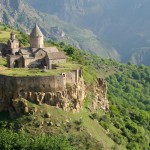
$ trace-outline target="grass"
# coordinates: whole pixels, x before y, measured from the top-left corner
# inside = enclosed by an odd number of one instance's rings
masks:
[[[4,58],[0,58],[0,66],[2,67],[6,65],[7,63],[6,59]]]
[[[0,31],[0,39],[9,39],[10,35],[10,31],[6,31],[8,30],[4,31]]]
[[[2,25],[0,25],[0,42],[6,43],[8,40],[10,36],[10,34],[12,30],[8,28],[4,29],[6,28]],[[19,33],[17,31],[13,31],[17,34]]]
[[[83,69],[83,77],[86,82],[86,83],[90,84],[94,83],[95,79],[96,81],[97,76],[95,72],[96,71],[94,71],[88,67],[86,66],[84,66]]]
[[[19,35],[19,31],[17,31],[14,29],[8,28],[10,27],[5,27],[4,25],[0,25],[0,43],[7,43],[7,42],[10,37],[10,34],[12,31],[17,35],[15,36]]]
[[[67,112],[53,106],[51,106],[44,104],[40,105],[40,106],[28,101],[27,102],[29,107],[36,107],[38,111],[34,114],[25,116],[26,115],[21,116],[15,120],[13,120],[11,124],[18,124],[18,122],[20,127],[21,125],[21,130],[17,129],[24,133],[25,132],[27,132],[34,136],[38,135],[51,134],[56,134],[54,135],[62,134],[66,136],[74,135],[78,136],[79,135],[85,135],[89,136],[93,138],[104,146],[103,150],[109,150],[116,144],[107,136],[106,132],[98,122],[98,121],[89,117],[92,113],[96,112],[100,115],[104,115],[104,113],[102,110],[98,110],[91,113],[88,109],[84,108],[79,112]],[[45,118],[43,117],[45,113],[49,113],[50,114],[50,118]],[[78,120],[82,120],[80,125],[78,125],[74,122]],[[125,150],[124,146],[120,145],[122,146],[118,146],[119,149],[124,150]],[[7,121],[1,114],[0,116],[0,120],[4,120]],[[78,131],[76,130],[76,126],[77,127],[80,126],[82,130]],[[69,131],[68,133],[65,128],[69,125],[70,126]],[[48,127],[47,122],[50,122],[54,124]],[[43,121],[43,125],[41,125],[37,127],[37,124],[41,124]],[[58,128],[57,124],[61,124]]]
[[[82,65],[70,63],[57,64],[58,66],[58,68],[56,69],[48,70],[45,72],[42,71],[42,69],[34,68],[36,69],[22,68],[8,68],[4,66],[7,63],[5,58],[0,58],[0,69],[1,73],[0,74],[4,75],[13,76],[53,76],[58,75],[62,73],[71,71],[76,69],[80,67]]]
[[[14,76],[51,76],[58,75],[63,72],[70,71],[66,69],[49,70],[51,71],[43,72],[43,71],[39,69],[35,69],[21,68],[17,68],[9,69],[11,68],[6,68],[2,70],[1,69],[1,74],[5,75]]]
[[[23,116],[17,119],[22,125],[23,123],[22,130],[23,131],[29,132],[29,133],[34,136],[38,134],[51,133],[56,134],[62,134],[67,136],[72,135],[83,135],[85,132],[90,136],[104,145],[104,150],[108,150],[116,144],[107,136],[106,132],[107,131],[103,129],[98,122],[99,121],[94,120],[89,117],[93,112],[90,112],[88,109],[84,108],[78,113],[76,112],[66,112],[61,109],[51,106],[44,104],[43,104],[40,106],[34,106],[36,105],[28,101],[28,105],[29,104],[31,108],[32,106],[37,108],[37,112],[35,114],[28,116]],[[77,132],[76,127],[79,126],[75,124],[75,121],[81,119],[82,121],[81,125],[82,130]],[[52,116],[49,118],[45,118],[43,117],[45,113],[48,113]],[[66,128],[67,124],[70,124],[70,127],[69,132],[66,132]],[[36,124],[43,122],[45,124],[39,127],[36,127]],[[97,114],[98,112],[101,116],[102,115],[105,113],[101,110],[96,111]],[[51,126],[47,126],[47,122],[51,122],[54,124]],[[126,148],[122,147],[118,147],[123,150]],[[57,126],[58,122],[60,125],[60,127]],[[30,121],[25,121],[28,119],[30,119]]]

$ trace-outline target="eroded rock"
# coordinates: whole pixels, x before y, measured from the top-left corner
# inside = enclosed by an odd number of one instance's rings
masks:
[[[105,112],[109,111],[109,102],[106,96],[107,94],[107,81],[105,79],[99,78],[97,81],[97,86],[94,87],[94,91],[95,99],[94,98],[92,105],[93,103],[93,107],[94,109],[101,108],[105,111],[107,111]]]

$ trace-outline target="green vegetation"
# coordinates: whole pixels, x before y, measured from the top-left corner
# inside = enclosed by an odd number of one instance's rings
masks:
[[[51,136],[41,136],[33,137],[29,135],[26,134],[16,133],[10,130],[0,130],[0,150],[17,150],[21,149],[28,150],[47,150],[71,150],[75,149],[73,148],[65,137]]]
[[[26,34],[13,28],[9,26],[4,24],[0,24],[0,43],[3,42],[3,43],[7,43],[8,39],[10,38],[10,34],[12,31],[16,34],[16,38],[20,41],[22,47],[23,46],[29,46],[29,36]]]
[[[4,24],[0,24],[0,42],[2,42],[6,43],[8,40],[10,36],[11,28],[10,28]]]
[[[67,63],[61,64],[60,67],[58,63],[57,68],[57,69],[50,70],[44,71],[42,69],[34,68],[36,69],[22,68],[9,68],[2,66],[5,65],[6,65],[6,60],[2,58],[0,58],[0,70],[2,75],[15,76],[49,76],[60,75],[61,73],[71,71],[75,69],[79,68],[80,65],[76,64]]]
[[[124,145],[127,149],[131,150],[136,149],[142,150],[146,150],[149,148],[150,132],[150,91],[150,68],[143,65],[139,66],[133,65],[131,63],[125,64],[120,64],[113,60],[106,60],[86,53],[69,46],[65,48],[66,53],[71,57],[73,61],[77,61],[85,67],[82,68],[87,68],[84,73],[84,78],[91,83],[91,77],[95,77],[97,76],[102,77],[106,77],[108,82],[108,98],[110,101],[110,112],[105,115],[96,115],[95,119],[99,120],[100,125],[104,127],[105,130],[108,130],[108,135],[116,144],[120,145]],[[87,76],[86,73],[90,73]]]
[[[8,130],[15,130],[15,133],[32,135],[30,136],[35,137],[40,135],[44,137],[43,138],[48,135],[53,136],[51,137],[58,135],[57,137],[66,137],[67,141],[71,144],[70,145],[78,149],[86,150],[87,149],[94,150],[96,149],[101,150],[105,147],[104,146],[108,149],[112,148],[114,144],[114,143],[106,134],[106,132],[99,124],[96,120],[93,120],[89,117],[91,114],[88,109],[83,108],[79,113],[66,112],[62,110],[55,107],[50,106],[43,104],[39,106],[30,102],[28,102],[31,108],[36,108],[37,112],[31,115],[23,115],[13,120],[11,120],[7,119],[3,117],[8,115],[4,113],[0,115],[0,128],[4,128]],[[44,117],[45,113],[46,113],[50,114],[50,118],[46,118]],[[103,111],[98,110],[99,114],[104,114]]]
[[[121,64],[111,59],[104,59],[80,50],[64,43],[64,42],[59,43],[49,40],[47,44],[58,46],[59,50],[64,50],[68,57],[68,62],[57,66],[57,69],[44,72],[38,69],[25,69],[21,68],[9,69],[5,67],[7,61],[3,58],[0,59],[0,68],[1,74],[17,76],[50,75],[55,75],[81,67],[83,68],[83,76],[85,80],[87,88],[87,95],[83,109],[78,113],[66,112],[55,107],[42,104],[41,106],[28,102],[30,107],[37,108],[37,112],[29,115],[24,115],[20,116],[14,120],[4,117],[8,115],[0,114],[0,129],[8,129],[0,132],[0,143],[0,147],[5,146],[9,147],[4,149],[11,149],[11,146],[17,146],[13,144],[15,143],[23,149],[34,148],[38,146],[46,149],[46,142],[48,146],[57,144],[63,148],[64,144],[68,149],[74,147],[78,149],[88,149],[93,150],[97,149],[101,150],[104,149],[122,150],[126,149],[131,150],[149,150],[150,132],[150,68],[143,65],[139,66],[133,65],[131,63],[125,64]],[[97,77],[102,77],[107,79],[108,83],[108,98],[110,102],[110,111],[106,114],[101,110],[91,110],[90,108],[94,95],[89,91],[96,82]],[[51,117],[47,118],[43,117],[45,113],[49,113]],[[18,138],[22,142],[19,144]],[[62,136],[66,137],[63,141]],[[9,141],[5,140],[8,136]],[[8,135],[11,135],[9,139]],[[58,147],[54,149],[59,149]]]
[[[150,67],[146,67],[142,65],[138,67],[139,66],[131,65],[124,65],[120,66],[120,72],[109,77],[108,78],[108,97],[111,103],[110,104],[110,120],[114,125],[116,129],[120,130],[119,135],[117,132],[117,137],[114,135],[116,135],[115,130],[112,130],[111,136],[116,140],[119,138],[120,142],[127,141],[127,148],[131,150],[136,149],[147,149],[149,148],[150,126]]]
[[[0,69],[7,65],[7,63],[6,58],[0,58]]]

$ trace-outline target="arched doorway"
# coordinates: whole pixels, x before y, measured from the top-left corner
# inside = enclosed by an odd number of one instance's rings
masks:
[[[18,68],[19,67],[19,63],[18,60],[15,60],[13,64],[14,66],[14,68]]]

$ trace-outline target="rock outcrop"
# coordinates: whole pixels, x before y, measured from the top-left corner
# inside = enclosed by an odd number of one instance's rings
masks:
[[[93,101],[93,107],[94,109],[101,108],[105,111],[107,111],[105,112],[109,111],[109,102],[106,96],[107,96],[107,81],[105,79],[99,78],[98,77],[97,84],[94,88],[94,92],[95,98]]]
[[[85,96],[85,87],[83,78],[80,78],[78,83],[76,84],[71,85],[71,84],[67,86],[65,90],[61,91],[47,92],[22,92],[20,96],[23,98],[28,100],[29,101],[39,105],[44,104],[45,104],[58,107],[59,108],[61,108],[66,111],[77,111],[77,112],[82,108]]]
[[[47,92],[41,91],[42,92],[26,91],[22,90],[18,93],[16,92],[12,93],[13,92],[8,90],[5,85],[5,89],[3,83],[1,83],[0,102],[0,112],[4,110],[9,110],[10,113],[12,113],[12,111],[15,111],[17,115],[24,113],[28,113],[29,111],[29,109],[26,102],[24,101],[26,100],[33,103],[38,105],[45,104],[53,106],[56,106],[57,108],[61,108],[66,111],[72,111],[79,112],[83,105],[85,96],[86,96],[85,91],[85,86],[83,77],[82,76],[78,78],[78,82],[70,83],[70,82],[66,84],[66,88],[63,88],[56,91],[56,90],[51,91]],[[5,84],[9,83],[13,82],[12,81],[10,76],[7,80],[10,82],[5,82]],[[15,84],[9,84],[9,86],[13,86]],[[19,85],[20,84],[16,85],[19,86]],[[16,90],[17,91],[17,87]]]
[[[68,111],[79,112],[83,105],[88,89],[85,85],[81,70],[76,70],[76,71],[65,73],[61,76],[65,75],[66,77],[64,81],[67,81],[65,82],[59,80],[63,78],[57,77],[54,81],[54,78],[42,77],[33,77],[34,81],[34,85],[38,78],[41,81],[32,88],[29,86],[33,85],[33,82],[26,82],[32,80],[28,77],[21,78],[16,77],[16,78],[9,76],[0,76],[0,112],[6,110],[10,111],[11,118],[15,118],[15,113],[16,115],[17,116],[26,113],[34,114],[36,111],[36,109],[30,109],[28,105],[28,102],[39,105],[45,104],[59,108],[63,109],[64,111]],[[102,108],[105,112],[109,110],[109,103],[106,96],[107,94],[107,84],[106,80],[102,79],[98,79],[96,85],[92,85],[92,88],[90,92],[94,93],[94,98],[92,101],[92,108],[94,109],[98,109]],[[55,88],[50,87],[53,85],[52,79],[54,82],[57,78],[57,82],[54,83]],[[55,84],[59,81],[64,86],[60,88],[61,84]],[[41,83],[45,84],[44,85],[43,87]]]

